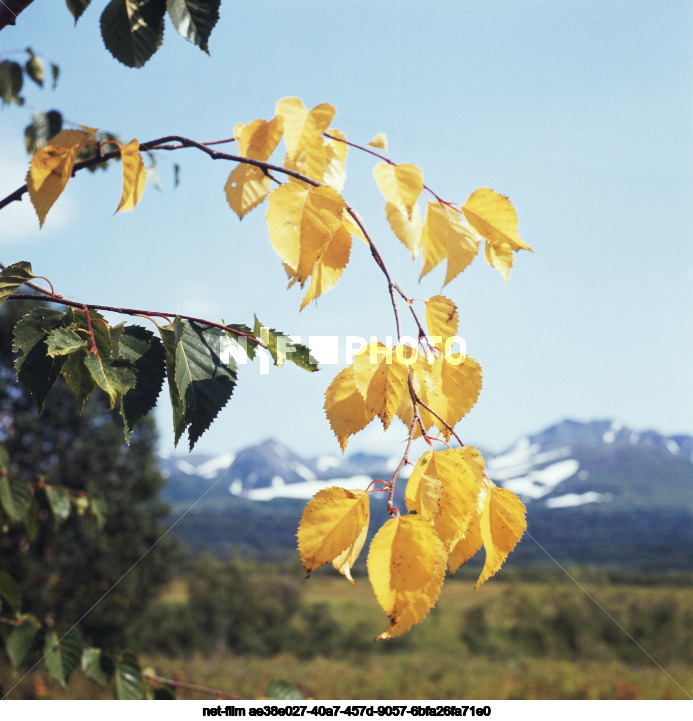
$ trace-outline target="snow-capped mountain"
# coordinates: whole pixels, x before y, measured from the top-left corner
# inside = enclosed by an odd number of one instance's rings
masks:
[[[487,473],[494,482],[515,492],[528,505],[554,509],[606,503],[621,508],[660,508],[672,505],[693,511],[693,436],[665,436],[654,431],[632,431],[616,421],[594,421],[586,423],[565,420],[537,434],[520,438],[512,447],[497,455],[487,454]],[[344,457],[329,454],[307,460],[273,439],[258,445],[216,457],[194,455],[183,458],[172,456],[162,459],[162,467],[169,480],[166,496],[173,502],[197,499],[204,492],[209,500],[233,496],[255,501],[268,501],[279,498],[308,499],[327,485],[340,485],[351,489],[366,488],[373,478],[388,479],[399,462],[398,458],[360,453]]]
[[[674,506],[693,511],[693,437],[681,435],[668,437],[654,431],[635,432],[616,421],[594,421],[587,423],[566,420],[535,435],[519,439],[509,450],[488,460],[488,474],[494,481],[518,494],[527,505],[539,504],[547,508],[561,508],[595,504],[607,504],[630,509]]]
[[[665,436],[653,431],[633,431],[612,420],[583,423],[566,420],[533,435],[522,437],[502,454],[485,453],[489,478],[519,495],[527,506],[530,537],[513,552],[517,563],[544,564],[553,558],[567,564],[626,565],[644,568],[690,568],[693,564],[693,436]],[[161,468],[168,479],[164,494],[178,520],[174,531],[193,551],[213,550],[218,553],[239,552],[267,558],[284,559],[295,551],[295,532],[304,502],[322,488],[334,485],[355,489],[366,488],[372,479],[389,479],[400,458],[359,453],[346,456],[328,455],[305,459],[276,441],[268,440],[258,445],[216,457],[198,455],[161,457]],[[396,502],[403,509],[404,482],[398,486]],[[382,504],[374,513],[386,513]]]

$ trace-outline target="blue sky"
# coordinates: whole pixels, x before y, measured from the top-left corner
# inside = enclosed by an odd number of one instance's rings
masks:
[[[422,166],[426,182],[446,199],[463,202],[475,188],[487,186],[510,197],[518,212],[520,235],[536,252],[519,254],[508,284],[480,258],[441,292],[457,302],[468,353],[482,364],[485,384],[479,402],[458,427],[464,440],[495,450],[563,418],[618,418],[631,427],[693,434],[693,290],[693,258],[689,217],[693,190],[693,7],[690,2],[577,1],[449,2],[225,2],[207,56],[179,37],[169,22],[163,47],[140,71],[121,67],[104,49],[97,29],[101,3],[95,0],[75,28],[63,2],[36,2],[0,38],[0,52],[29,46],[62,66],[57,91],[26,87],[28,103],[44,109],[58,108],[71,120],[144,141],[176,132],[202,141],[231,136],[235,123],[272,117],[277,99],[296,95],[308,106],[330,101],[338,110],[334,125],[360,144],[385,131],[393,159]],[[76,176],[40,230],[28,202],[4,211],[0,229],[0,257],[6,263],[27,259],[65,295],[89,302],[132,306],[248,323],[256,312],[264,323],[298,335],[387,336],[395,333],[386,287],[365,248],[357,247],[339,285],[300,314],[300,290],[287,290],[281,263],[269,245],[262,208],[239,222],[225,203],[222,188],[232,167],[187,151],[158,157],[162,191],[148,185],[141,203],[132,213],[113,215],[120,197],[120,170]],[[260,377],[258,366],[245,366],[233,399],[197,447],[218,454],[273,436],[308,455],[340,451],[322,411],[323,392],[340,367],[327,367],[312,375],[290,366]],[[388,229],[370,161],[350,151],[345,198],[360,211],[396,278],[410,294],[426,298],[442,291],[443,269],[428,274],[417,290],[420,261],[413,262]],[[21,139],[30,111],[6,106],[0,113],[0,192],[3,196],[22,184],[28,160]],[[403,426],[385,435],[375,423],[349,443],[348,450],[392,451],[402,446]],[[157,416],[164,448],[172,445],[169,399],[163,392]],[[172,190],[172,163],[182,164],[182,186]]]

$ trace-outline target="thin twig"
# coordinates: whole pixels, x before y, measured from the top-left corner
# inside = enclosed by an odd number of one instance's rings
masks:
[[[150,672],[144,671],[142,676],[147,679],[161,684],[198,692],[213,696],[218,699],[243,700],[243,698],[220,690],[191,683],[166,678]]]

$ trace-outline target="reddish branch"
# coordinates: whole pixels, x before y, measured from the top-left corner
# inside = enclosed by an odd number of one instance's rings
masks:
[[[259,168],[269,177],[273,179],[272,171],[299,180],[316,188],[322,184],[303,174],[278,165],[216,150],[208,146],[231,142],[234,138],[204,143],[176,135],[170,135],[139,144],[140,150],[149,152],[157,150],[177,150],[185,148],[194,148],[204,153],[214,160],[224,160],[252,165]],[[394,280],[380,252],[354,209],[346,203],[346,209],[360,230],[368,245],[372,256],[386,278],[393,310],[398,340],[402,336],[400,319],[396,296],[397,293],[406,303],[417,326],[420,340],[427,335],[411,304],[411,300]],[[428,441],[418,406],[423,407],[447,427],[460,444],[463,445],[453,428],[428,406],[419,399],[414,389],[410,368],[408,383],[413,406],[414,417],[408,435],[406,451],[390,483],[388,509],[392,515],[398,511],[392,504],[397,476],[407,461],[415,426],[419,425],[423,437]],[[86,310],[89,322],[88,308],[119,313],[125,315],[167,318],[176,314],[99,305],[88,305],[70,300],[29,282],[29,285],[43,294],[42,299]],[[92,158],[74,164],[73,173],[120,157],[120,150],[103,153],[99,146],[99,152]],[[264,346],[259,339],[226,326],[190,316],[179,316],[184,319],[217,327],[239,336],[244,336]],[[370,154],[394,166],[391,159],[368,148],[325,133],[326,137],[353,147]],[[0,210],[10,203],[21,200],[28,187],[24,185],[0,201]],[[451,206],[428,187],[424,185],[424,189],[431,193],[437,200]],[[37,299],[30,295],[15,294],[10,298],[23,299]]]
[[[244,337],[261,346],[266,348],[266,344],[253,335],[222,324],[191,316],[178,314],[95,304],[86,304],[66,298],[60,295],[45,292],[39,297],[33,294],[27,294],[13,293],[7,300],[38,300],[55,303],[76,308],[87,314],[87,324],[90,335],[93,340],[93,333],[91,329],[91,320],[88,313],[89,309],[116,313],[124,315],[147,317],[157,317],[164,318],[170,322],[170,317],[178,316],[182,319],[218,328],[240,337]]]

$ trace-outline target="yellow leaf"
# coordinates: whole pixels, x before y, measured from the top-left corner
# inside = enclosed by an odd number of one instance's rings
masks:
[[[335,285],[343,273],[349,259],[351,244],[351,234],[345,226],[340,226],[335,232],[329,242],[325,251],[315,264],[312,270],[312,276],[309,288],[300,306],[300,310],[304,309],[310,302],[329,290]]]
[[[413,211],[410,219],[405,212],[389,201],[386,205],[386,213],[388,221],[392,230],[396,236],[408,249],[415,259],[422,244],[423,224],[419,208],[416,203],[413,207]]]
[[[386,135],[382,132],[376,134],[372,140],[367,143],[367,145],[381,149],[387,151],[387,140]]]
[[[368,243],[366,237],[356,221],[356,217],[361,217],[356,214],[356,216],[352,216],[352,212],[355,213],[355,211],[349,211],[345,208],[343,215],[343,221],[345,226],[351,234],[367,243]]]
[[[325,103],[319,105],[310,110],[306,109],[300,99],[294,98],[284,98],[277,103],[276,110],[276,115],[282,117],[284,125],[284,137],[288,153],[292,155],[296,154],[302,146],[314,144],[322,141],[322,134],[328,129],[336,111],[332,105]]]
[[[346,181],[346,171],[345,167],[347,151],[348,147],[346,143],[332,138],[323,138],[326,153],[325,168],[323,174],[322,182],[340,192],[342,191]],[[345,135],[341,130],[335,129],[329,129],[328,133],[333,136],[342,140],[346,139]]]
[[[423,175],[421,169],[411,164],[402,164],[398,165],[381,162],[374,167],[374,174],[377,185],[387,202],[391,203],[402,212],[411,220],[415,204],[423,189]]]
[[[417,349],[409,348],[410,357],[406,363],[412,372],[412,380],[416,394],[420,400],[430,406],[431,402],[431,397],[435,395],[440,384],[440,368],[433,356]],[[410,428],[414,418],[413,407],[409,394],[404,392],[397,414],[407,428]],[[426,431],[433,425],[434,417],[423,408],[419,406],[419,414]],[[421,434],[421,430],[418,424],[414,427],[414,438],[418,438]]]
[[[74,163],[78,152],[91,139],[85,132],[74,130],[63,130],[50,140],[50,144],[46,145],[33,155],[26,180],[29,194],[42,226],[49,210],[63,191],[72,174]]]
[[[327,158],[327,150],[322,136],[327,130],[336,112],[332,105],[325,103],[308,110],[298,98],[284,98],[276,105],[276,114],[283,119],[284,129],[284,136],[287,152],[284,162],[286,167],[306,175],[319,182],[323,182]]]
[[[507,281],[513,261],[512,251],[522,250],[533,250],[521,240],[518,232],[516,211],[508,198],[488,188],[482,188],[474,191],[462,208],[462,212],[469,223],[486,241],[486,258],[489,263],[500,271]]]
[[[425,315],[426,323],[430,337],[438,337],[442,340],[434,344],[439,348],[444,348],[447,339],[455,336],[457,332],[459,321],[457,309],[453,301],[441,295],[436,295],[426,301],[426,308]]]
[[[463,565],[474,556],[483,544],[480,530],[479,515],[475,515],[472,521],[470,522],[464,535],[454,546],[451,551],[448,559],[448,563],[451,575],[452,575]]]
[[[271,180],[259,167],[243,164],[239,164],[230,174],[224,189],[228,203],[241,219],[251,210],[264,201],[271,189]]]
[[[420,279],[438,265],[443,259],[447,259],[447,268],[444,286],[448,283],[468,266],[477,254],[479,245],[479,239],[470,227],[462,221],[460,213],[448,205],[437,200],[430,200],[428,206],[422,235],[423,257],[423,267],[420,275]]]
[[[133,209],[140,200],[146,183],[146,170],[139,151],[139,143],[135,138],[129,143],[121,147],[121,156],[123,171],[123,190],[121,200],[116,212],[123,211],[127,211]]]
[[[339,441],[343,453],[349,437],[366,427],[375,418],[375,413],[369,410],[363,397],[357,388],[353,373],[353,366],[349,366],[339,373],[334,379],[326,391],[324,408],[332,429]]]
[[[351,491],[338,487],[330,487],[318,491],[305,507],[300,522],[297,536],[300,555],[304,566],[309,574],[325,563],[332,562],[337,570],[353,583],[350,571],[365,542],[369,523],[369,497],[365,491]]]
[[[429,395],[427,405],[447,422],[453,428],[469,411],[475,405],[482,387],[482,375],[481,368],[475,360],[461,354],[440,355],[436,362],[440,373],[438,385],[434,394]],[[452,432],[439,420],[433,417],[432,422],[439,427],[445,438],[449,440]]]
[[[464,447],[448,450],[428,451],[420,457],[408,481],[405,496],[408,510],[431,522],[448,552],[464,535],[472,518],[478,513],[478,496],[483,484],[483,471],[477,462],[478,452],[472,447]]]
[[[270,193],[266,218],[270,240],[274,249],[282,259],[286,267],[290,268],[294,277],[298,266],[300,254],[301,217],[306,198],[307,190],[296,184],[284,183]]]
[[[391,350],[381,343],[371,343],[360,351],[353,361],[353,373],[356,385],[364,399],[369,410],[379,416],[386,430],[389,426],[400,405],[401,399],[407,385],[408,373],[407,366],[402,364],[399,359],[403,357],[402,345],[398,345],[395,349]]]
[[[424,618],[437,601],[444,578],[446,561],[446,554],[442,543],[430,523],[415,514],[390,519],[382,526],[371,543],[367,562],[369,578],[378,602],[390,619],[390,625],[376,640],[392,638],[399,635]]]
[[[267,161],[274,151],[282,136],[283,128],[283,121],[281,117],[275,117],[269,122],[262,119],[256,120],[246,125],[237,124],[234,130],[234,136],[239,146],[239,155],[261,161]]]
[[[477,588],[498,571],[527,528],[525,507],[516,495],[507,489],[491,486],[488,493],[480,519],[480,533],[486,553],[486,559],[484,567],[475,587]]]
[[[314,265],[326,249],[335,232],[343,223],[343,211],[346,203],[335,190],[326,186],[304,188],[294,183],[285,183],[271,193],[266,217],[268,225],[271,243],[284,262],[291,267],[302,287],[310,274]]]

